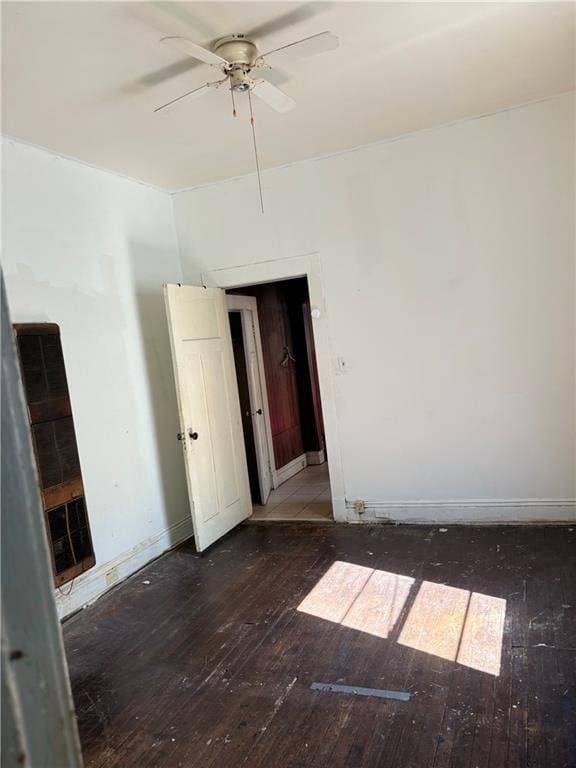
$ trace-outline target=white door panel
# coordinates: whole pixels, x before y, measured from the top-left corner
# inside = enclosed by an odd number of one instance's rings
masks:
[[[217,289],[208,289],[192,286],[166,285],[164,290],[171,340],[181,425],[180,435],[183,447],[196,546],[199,551],[203,550],[252,513],[238,394],[224,291]]]

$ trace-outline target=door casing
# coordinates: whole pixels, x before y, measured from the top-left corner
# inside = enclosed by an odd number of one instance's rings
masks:
[[[330,484],[334,519],[344,523],[347,519],[345,490],[342,457],[337,415],[334,379],[336,368],[331,347],[329,325],[323,282],[320,255],[316,252],[305,255],[275,259],[215,269],[202,273],[203,283],[226,289],[284,280],[299,277],[307,277],[309,292],[321,398],[325,437],[330,469]]]

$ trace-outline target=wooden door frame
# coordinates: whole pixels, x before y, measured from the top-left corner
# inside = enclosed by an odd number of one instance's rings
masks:
[[[335,521],[346,522],[346,506],[344,480],[334,386],[331,343],[320,257],[317,252],[309,254],[210,270],[203,274],[204,284],[227,289],[280,281],[300,277],[307,278],[313,322],[313,331],[316,353],[326,444],[328,455],[333,514]]]
[[[262,401],[263,418],[265,426],[267,458],[270,470],[273,490],[277,488],[279,484],[274,455],[270,413],[262,347],[259,320],[257,311],[240,306],[234,306],[235,298],[250,299],[254,302],[254,307],[257,308],[257,298],[250,296],[241,296],[237,294],[227,294],[227,300],[228,312],[239,312],[241,316],[245,356],[247,351],[246,336],[248,323],[252,326],[256,350],[256,354]],[[255,409],[256,405],[252,400],[252,393],[249,386],[251,408]],[[245,363],[249,365],[247,358]]]
[[[0,385],[2,391],[0,471],[2,507],[1,544],[2,571],[1,608],[2,724],[2,765],[45,765],[81,768],[82,759],[60,623],[57,614],[48,547],[23,386],[9,314],[2,272],[0,267],[0,322],[2,354]]]

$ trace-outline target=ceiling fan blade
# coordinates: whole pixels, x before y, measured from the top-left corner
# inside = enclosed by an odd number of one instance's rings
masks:
[[[138,79],[137,84],[141,86],[153,86],[158,85],[166,81],[202,65],[202,62],[188,57],[161,68],[155,70],[143,75]]]
[[[281,113],[286,112],[292,109],[296,106],[296,102],[290,97],[274,85],[266,80],[258,80],[252,88],[252,93],[263,101],[275,110]]]
[[[276,17],[276,18],[261,24],[244,33],[247,38],[261,38],[273,33],[307,20],[328,8],[333,3],[325,2],[309,2]]]
[[[200,97],[206,94],[210,90],[216,86],[210,83],[207,83],[174,99],[168,102],[153,110],[155,114],[156,113],[186,98],[191,97],[195,99]]]
[[[292,80],[291,76],[284,71],[278,68],[267,67],[265,69],[265,76],[266,80],[277,86],[281,86]],[[253,78],[256,74],[253,70]]]
[[[183,37],[175,36],[170,36],[161,38],[161,42],[165,43],[181,52],[210,65],[217,66],[228,65],[229,62],[211,51]]]
[[[263,54],[263,58],[266,63],[271,63],[275,66],[276,62],[282,62],[302,58],[319,54],[337,48],[339,44],[339,38],[330,32],[326,31],[281,47]]]
[[[178,0],[149,0],[140,12],[142,16],[148,16],[153,23],[156,18],[156,28],[160,28],[159,23],[166,30],[164,34],[172,34],[177,31],[188,29],[194,31],[194,36],[199,35],[206,39],[217,38],[219,30],[213,23],[213,13],[208,4],[200,5],[193,3],[183,3]]]

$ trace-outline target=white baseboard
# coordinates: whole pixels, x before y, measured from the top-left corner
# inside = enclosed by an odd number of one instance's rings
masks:
[[[309,451],[305,453],[308,466],[309,465],[320,465],[326,462],[324,449],[316,451]]]
[[[346,501],[346,520],[350,522],[365,522],[384,521],[408,523],[483,523],[496,524],[519,523],[576,522],[576,499],[512,499],[510,500],[497,500],[427,501],[423,500],[391,502],[365,502],[364,511],[361,515],[356,512],[354,502]]]
[[[134,573],[155,558],[189,538],[193,535],[191,516],[187,517],[155,535],[146,539],[112,560],[97,566],[74,580],[71,587],[69,583],[55,592],[58,615],[63,618],[93,602],[108,590]]]
[[[296,458],[276,471],[277,487],[304,469],[307,465],[307,459],[306,454],[303,454]]]

